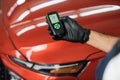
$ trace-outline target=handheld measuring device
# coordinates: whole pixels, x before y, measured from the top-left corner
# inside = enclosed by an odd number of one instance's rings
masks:
[[[47,22],[53,34],[53,36],[62,37],[65,32],[64,27],[61,22],[59,18],[59,16],[57,12],[50,12],[52,13],[48,13],[46,17]]]

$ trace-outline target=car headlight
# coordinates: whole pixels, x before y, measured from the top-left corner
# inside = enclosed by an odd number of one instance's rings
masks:
[[[76,62],[64,64],[55,64],[47,65],[35,63],[27,61],[12,57],[9,58],[17,64],[30,69],[41,73],[43,74],[50,75],[55,76],[53,75],[62,76],[60,75],[64,76],[66,75],[70,75],[74,76],[78,74],[84,69],[88,62],[88,60],[87,60]]]

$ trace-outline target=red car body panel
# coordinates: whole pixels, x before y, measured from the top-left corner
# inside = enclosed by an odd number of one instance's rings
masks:
[[[1,8],[0,13],[1,18],[0,19],[0,31],[1,35],[0,44],[0,48],[1,58],[5,65],[9,69],[13,71],[20,76],[26,80],[75,80],[79,79],[84,80],[95,80],[95,70],[97,65],[99,61],[106,53],[103,52],[93,47],[86,44],[75,43],[59,40],[61,41],[58,41],[52,40],[51,36],[48,34],[47,27],[48,26],[46,23],[45,16],[48,12],[55,11],[59,12],[60,16],[69,16],[74,19],[79,23],[86,28],[92,29],[97,31],[116,36],[120,36],[120,2],[117,0],[103,0],[99,1],[95,0],[75,0],[77,1],[69,0],[26,0],[22,3],[18,3],[19,0],[1,0],[0,3]],[[62,77],[44,75],[30,70],[22,67],[16,64],[9,59],[8,55],[25,60],[26,59],[32,62],[33,62],[41,64],[60,64],[73,62],[85,60],[90,60],[90,62],[84,71],[76,77],[68,76],[60,76]],[[33,76],[28,76],[28,75],[32,75]]]

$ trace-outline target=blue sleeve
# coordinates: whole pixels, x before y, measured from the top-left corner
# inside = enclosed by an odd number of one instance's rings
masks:
[[[97,69],[96,70],[96,80],[102,80],[104,71],[107,65],[111,59],[115,56],[117,56],[117,55],[120,51],[120,40],[118,40],[118,41],[114,46],[112,50],[106,55],[98,65]]]

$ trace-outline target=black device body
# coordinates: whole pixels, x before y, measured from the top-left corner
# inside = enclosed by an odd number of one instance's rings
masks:
[[[65,33],[65,29],[62,23],[59,18],[60,18],[57,12],[50,12],[52,13],[48,13],[46,17],[46,19],[51,31],[52,31],[53,36],[62,37]]]

